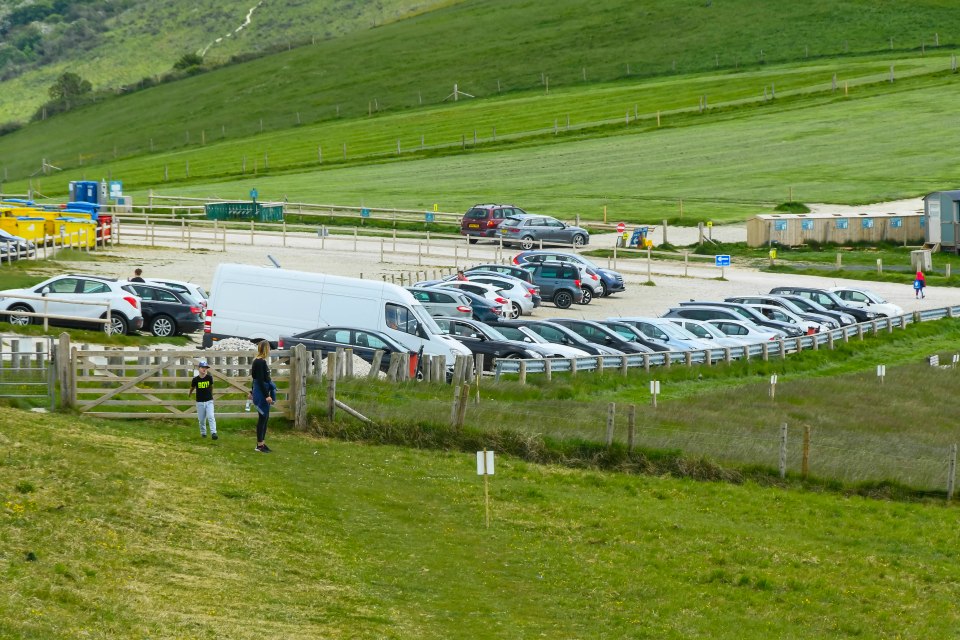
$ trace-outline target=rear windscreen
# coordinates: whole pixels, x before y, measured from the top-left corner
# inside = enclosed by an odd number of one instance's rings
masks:
[[[486,219],[488,215],[488,211],[484,209],[478,209],[474,208],[469,210],[464,217],[470,219]]]

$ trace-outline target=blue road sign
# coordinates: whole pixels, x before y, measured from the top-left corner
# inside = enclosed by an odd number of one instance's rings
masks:
[[[433,213],[429,212],[425,212],[425,222],[429,223],[434,222],[435,217]]]
[[[727,267],[731,265],[730,259],[730,255],[715,255],[715,267]]]
[[[361,211],[361,217],[366,218],[370,217],[370,210],[366,208],[362,208]]]

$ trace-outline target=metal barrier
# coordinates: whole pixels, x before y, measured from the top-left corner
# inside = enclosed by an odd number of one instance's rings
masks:
[[[30,338],[20,336],[0,334],[0,399],[19,399],[31,401],[46,400],[50,410],[54,410],[55,400],[55,364],[53,339],[49,336]]]

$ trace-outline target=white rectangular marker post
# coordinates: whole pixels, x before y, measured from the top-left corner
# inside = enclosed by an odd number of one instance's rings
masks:
[[[652,401],[653,407],[657,408],[657,396],[660,392],[660,381],[650,381],[650,392],[652,396]]]
[[[488,483],[488,479],[490,475],[494,475],[494,451],[483,450],[477,452],[477,474],[483,476],[484,480],[485,516],[486,527],[489,527],[490,521],[490,509]]]
[[[877,375],[879,379],[881,384],[883,384],[885,376],[885,365],[877,365]]]
[[[770,397],[775,399],[775,390],[777,382],[777,374],[772,374],[770,380]]]

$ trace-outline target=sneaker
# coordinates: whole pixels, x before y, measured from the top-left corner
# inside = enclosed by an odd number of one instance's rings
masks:
[[[207,436],[207,434],[203,432],[202,431],[201,436],[202,438],[206,438]]]
[[[218,434],[216,433],[212,433],[211,435],[211,439],[213,440],[217,440],[218,438]]]
[[[265,444],[263,445],[262,446],[262,451],[265,453],[269,453],[273,451]]]
[[[266,453],[266,451],[264,451],[263,447],[259,445],[258,444],[255,448],[255,451],[262,453]]]

